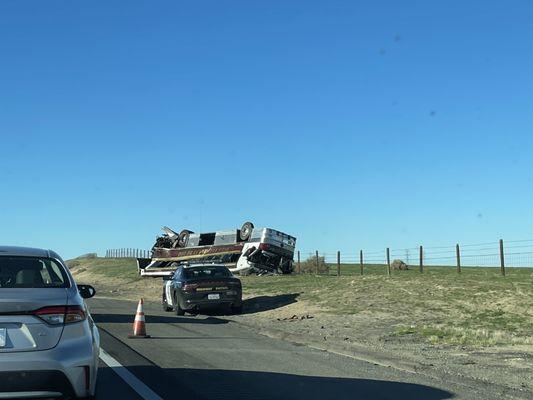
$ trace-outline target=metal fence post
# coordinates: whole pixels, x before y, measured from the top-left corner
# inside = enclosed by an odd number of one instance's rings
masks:
[[[363,263],[363,250],[360,250],[360,274],[363,275],[364,264]]]
[[[337,276],[340,276],[341,275],[340,262],[340,251],[337,251]]]
[[[419,248],[419,269],[420,273],[423,273],[423,248],[422,244]]]
[[[500,261],[500,265],[502,277],[506,275],[505,269],[504,252],[504,250],[503,239],[500,239],[499,243]]]
[[[388,247],[386,250],[387,266],[387,271],[389,277],[391,274],[390,254],[390,250]]]
[[[457,273],[461,274],[461,264],[460,253],[460,249],[459,244],[456,244],[456,250],[457,268]]]
[[[301,263],[300,256],[300,252],[298,249],[297,254],[297,273],[300,274],[301,272]]]
[[[315,270],[315,274],[318,275],[319,269],[319,254],[317,249],[315,255],[316,260],[314,261],[316,261]]]

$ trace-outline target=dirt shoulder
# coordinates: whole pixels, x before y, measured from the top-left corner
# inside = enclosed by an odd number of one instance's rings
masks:
[[[531,318],[529,306],[533,299],[528,287],[530,276],[526,275],[505,281],[494,281],[490,276],[484,280],[478,276],[463,278],[464,282],[447,276],[419,277],[405,275],[394,280],[384,281],[382,277],[368,277],[364,280],[353,277],[243,277],[245,305],[243,315],[223,317],[245,325],[265,335],[304,344],[379,364],[436,377],[467,385],[471,382],[490,385],[509,398],[532,398],[533,342],[531,338]],[[70,269],[79,283],[90,283],[96,287],[99,296],[135,300],[141,297],[153,301],[160,301],[162,279],[139,278],[130,259],[117,265],[117,260],[97,259],[78,263]],[[455,295],[452,302],[446,293]],[[478,292],[486,294],[476,299]],[[498,301],[486,296],[495,295]]]

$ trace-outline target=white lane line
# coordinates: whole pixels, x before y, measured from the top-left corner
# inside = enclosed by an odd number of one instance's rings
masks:
[[[130,372],[122,365],[105,351],[101,347],[100,352],[100,359],[107,365],[116,373],[134,390],[145,400],[164,400],[155,393],[141,381]]]

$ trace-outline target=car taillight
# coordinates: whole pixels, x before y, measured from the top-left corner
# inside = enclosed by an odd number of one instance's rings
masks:
[[[79,306],[52,306],[50,307],[45,307],[35,311],[32,314],[38,317],[49,324],[54,325],[66,324],[78,322],[85,320],[86,316],[84,310]]]
[[[196,284],[185,284],[183,287],[183,291],[188,292],[195,292],[198,287],[198,285]]]

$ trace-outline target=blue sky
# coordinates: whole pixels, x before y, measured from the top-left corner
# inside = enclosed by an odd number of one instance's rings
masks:
[[[528,2],[326,1],[213,1],[141,2],[1,1],[0,6],[0,203],[0,243],[54,248],[66,257],[118,247],[149,248],[161,225],[205,231],[237,227],[247,219],[297,235],[301,250],[334,251],[492,241],[499,238],[532,239],[533,151],[533,54],[532,5]]]

